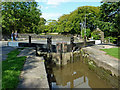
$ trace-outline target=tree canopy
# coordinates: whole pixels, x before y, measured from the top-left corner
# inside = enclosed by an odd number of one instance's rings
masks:
[[[86,17],[86,22],[87,20],[86,25],[86,29],[89,31],[91,30],[92,32],[94,28],[95,30],[96,26],[94,24],[95,20],[97,20],[99,16],[99,7],[87,6],[81,6],[83,7],[79,7],[75,10],[69,14],[64,14],[63,16],[59,17],[58,21],[52,20],[54,21],[50,20],[53,22],[48,23],[47,27],[49,30],[49,32],[54,32],[65,33],[76,34],[74,33],[79,34],[80,34],[81,30],[81,26],[80,23],[81,23],[85,24],[85,17]],[[87,36],[91,35],[89,33],[91,32],[87,33]],[[85,26],[84,24],[84,29],[85,27]]]
[[[103,2],[103,4],[99,7],[89,6],[85,6],[79,7],[75,10],[69,14],[65,14],[60,17],[59,18],[56,25],[55,24],[55,28],[51,25],[51,23],[48,24],[48,28],[50,26],[55,29],[57,29],[52,32],[56,31],[60,33],[64,33],[77,34],[81,34],[81,31],[84,36],[85,27],[87,32],[86,33],[87,37],[91,37],[91,33],[97,28],[95,27],[99,27],[104,33],[106,38],[107,37],[112,36],[112,37],[116,37],[120,35],[120,2]],[[51,32],[51,29],[50,30]]]
[[[105,32],[106,36],[115,36],[116,34],[116,36],[120,35],[120,2],[106,2],[108,3],[104,2],[100,7],[100,16],[99,20],[100,20],[98,23],[100,28]]]
[[[20,33],[38,33],[36,34],[43,33],[47,33],[56,32],[61,33],[78,34],[82,34],[83,37],[85,33],[85,27],[86,29],[86,33],[87,37],[92,37],[90,36],[95,34],[90,34],[97,28],[95,27],[99,27],[104,33],[106,38],[107,37],[112,36],[112,37],[116,37],[120,35],[120,1],[116,2],[105,2],[108,0],[103,0],[102,4],[100,7],[88,6],[82,6],[73,11],[69,14],[65,14],[58,18],[58,20],[50,20],[46,21],[44,18],[40,17],[42,14],[40,10],[38,8],[37,10],[38,4],[35,2],[2,2],[2,29],[4,34],[7,34],[17,30]]]
[[[40,20],[41,11],[38,8],[37,10],[38,4],[35,2],[2,2],[2,30],[3,34],[8,34],[12,32],[12,31],[16,31],[16,30],[20,33],[32,33],[37,30],[38,27],[37,27]]]

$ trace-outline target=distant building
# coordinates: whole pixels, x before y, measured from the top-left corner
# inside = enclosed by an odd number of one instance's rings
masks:
[[[100,36],[101,43],[104,43],[104,32],[102,31],[97,27],[94,32],[100,32],[98,33]]]

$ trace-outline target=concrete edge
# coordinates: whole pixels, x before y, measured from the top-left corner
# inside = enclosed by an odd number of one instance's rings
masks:
[[[86,50],[87,49],[81,49],[83,50],[85,54],[87,54],[91,61],[92,59],[96,64],[98,67],[101,67],[107,70],[110,70],[112,73],[112,75],[120,76],[119,73],[120,69],[119,71],[119,67],[116,67],[116,68],[105,62],[100,60],[94,56],[93,57],[94,54],[93,53]],[[120,65],[118,64],[117,64],[118,66]]]

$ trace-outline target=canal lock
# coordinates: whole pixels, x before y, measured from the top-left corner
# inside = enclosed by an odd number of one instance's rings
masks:
[[[59,88],[118,88],[118,79],[117,77],[112,75],[110,71],[103,69],[105,68],[98,67],[94,61],[89,57],[89,53],[84,53],[86,52],[81,49],[75,50],[73,52],[74,46],[73,48],[72,44],[68,45],[65,43],[57,43],[56,47],[56,51],[54,52],[52,51],[55,51],[50,48],[51,47],[53,46],[47,46],[50,51],[46,52],[40,52],[39,56],[40,55],[42,55],[44,57],[45,61],[45,63],[47,74],[48,79],[50,88],[52,89]],[[67,45],[67,49],[66,47]]]
[[[82,51],[82,49],[79,51],[72,52],[72,55],[74,55],[70,57],[70,61],[68,62],[66,63],[68,64],[63,65],[59,65],[52,62],[52,60],[48,60],[53,58],[47,58],[46,62],[45,62],[47,74],[48,75],[48,79],[51,90],[58,88],[92,88],[90,89],[95,88],[110,88],[109,90],[113,89],[111,88],[116,88],[118,87],[118,83],[117,80],[119,79],[115,77],[117,76],[112,76],[110,71],[108,71],[100,67],[98,67],[94,61],[90,60],[89,55],[84,53],[84,51]],[[67,57],[62,57],[65,58]],[[51,62],[48,62],[49,61]]]

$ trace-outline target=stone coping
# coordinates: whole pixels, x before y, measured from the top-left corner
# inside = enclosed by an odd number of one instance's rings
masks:
[[[18,57],[23,56],[27,56],[24,66],[19,78],[20,81],[18,87],[16,88],[21,89],[21,88],[23,89],[27,88],[28,89],[32,89],[32,88],[36,89],[34,88],[39,89],[44,88],[49,89],[49,85],[47,77],[46,69],[45,68],[44,59],[43,57],[39,57],[35,56],[35,52],[34,48],[27,48],[23,49],[19,55],[18,56]]]
[[[99,67],[103,67],[103,68],[111,71],[113,75],[116,74],[114,75],[119,76],[120,66],[119,68],[120,62],[120,60],[111,56],[110,56],[106,54],[105,53],[105,52],[98,49],[97,49],[90,47],[85,47],[87,48],[83,48],[83,50],[87,55],[88,53],[88,55],[92,61],[93,60]]]

